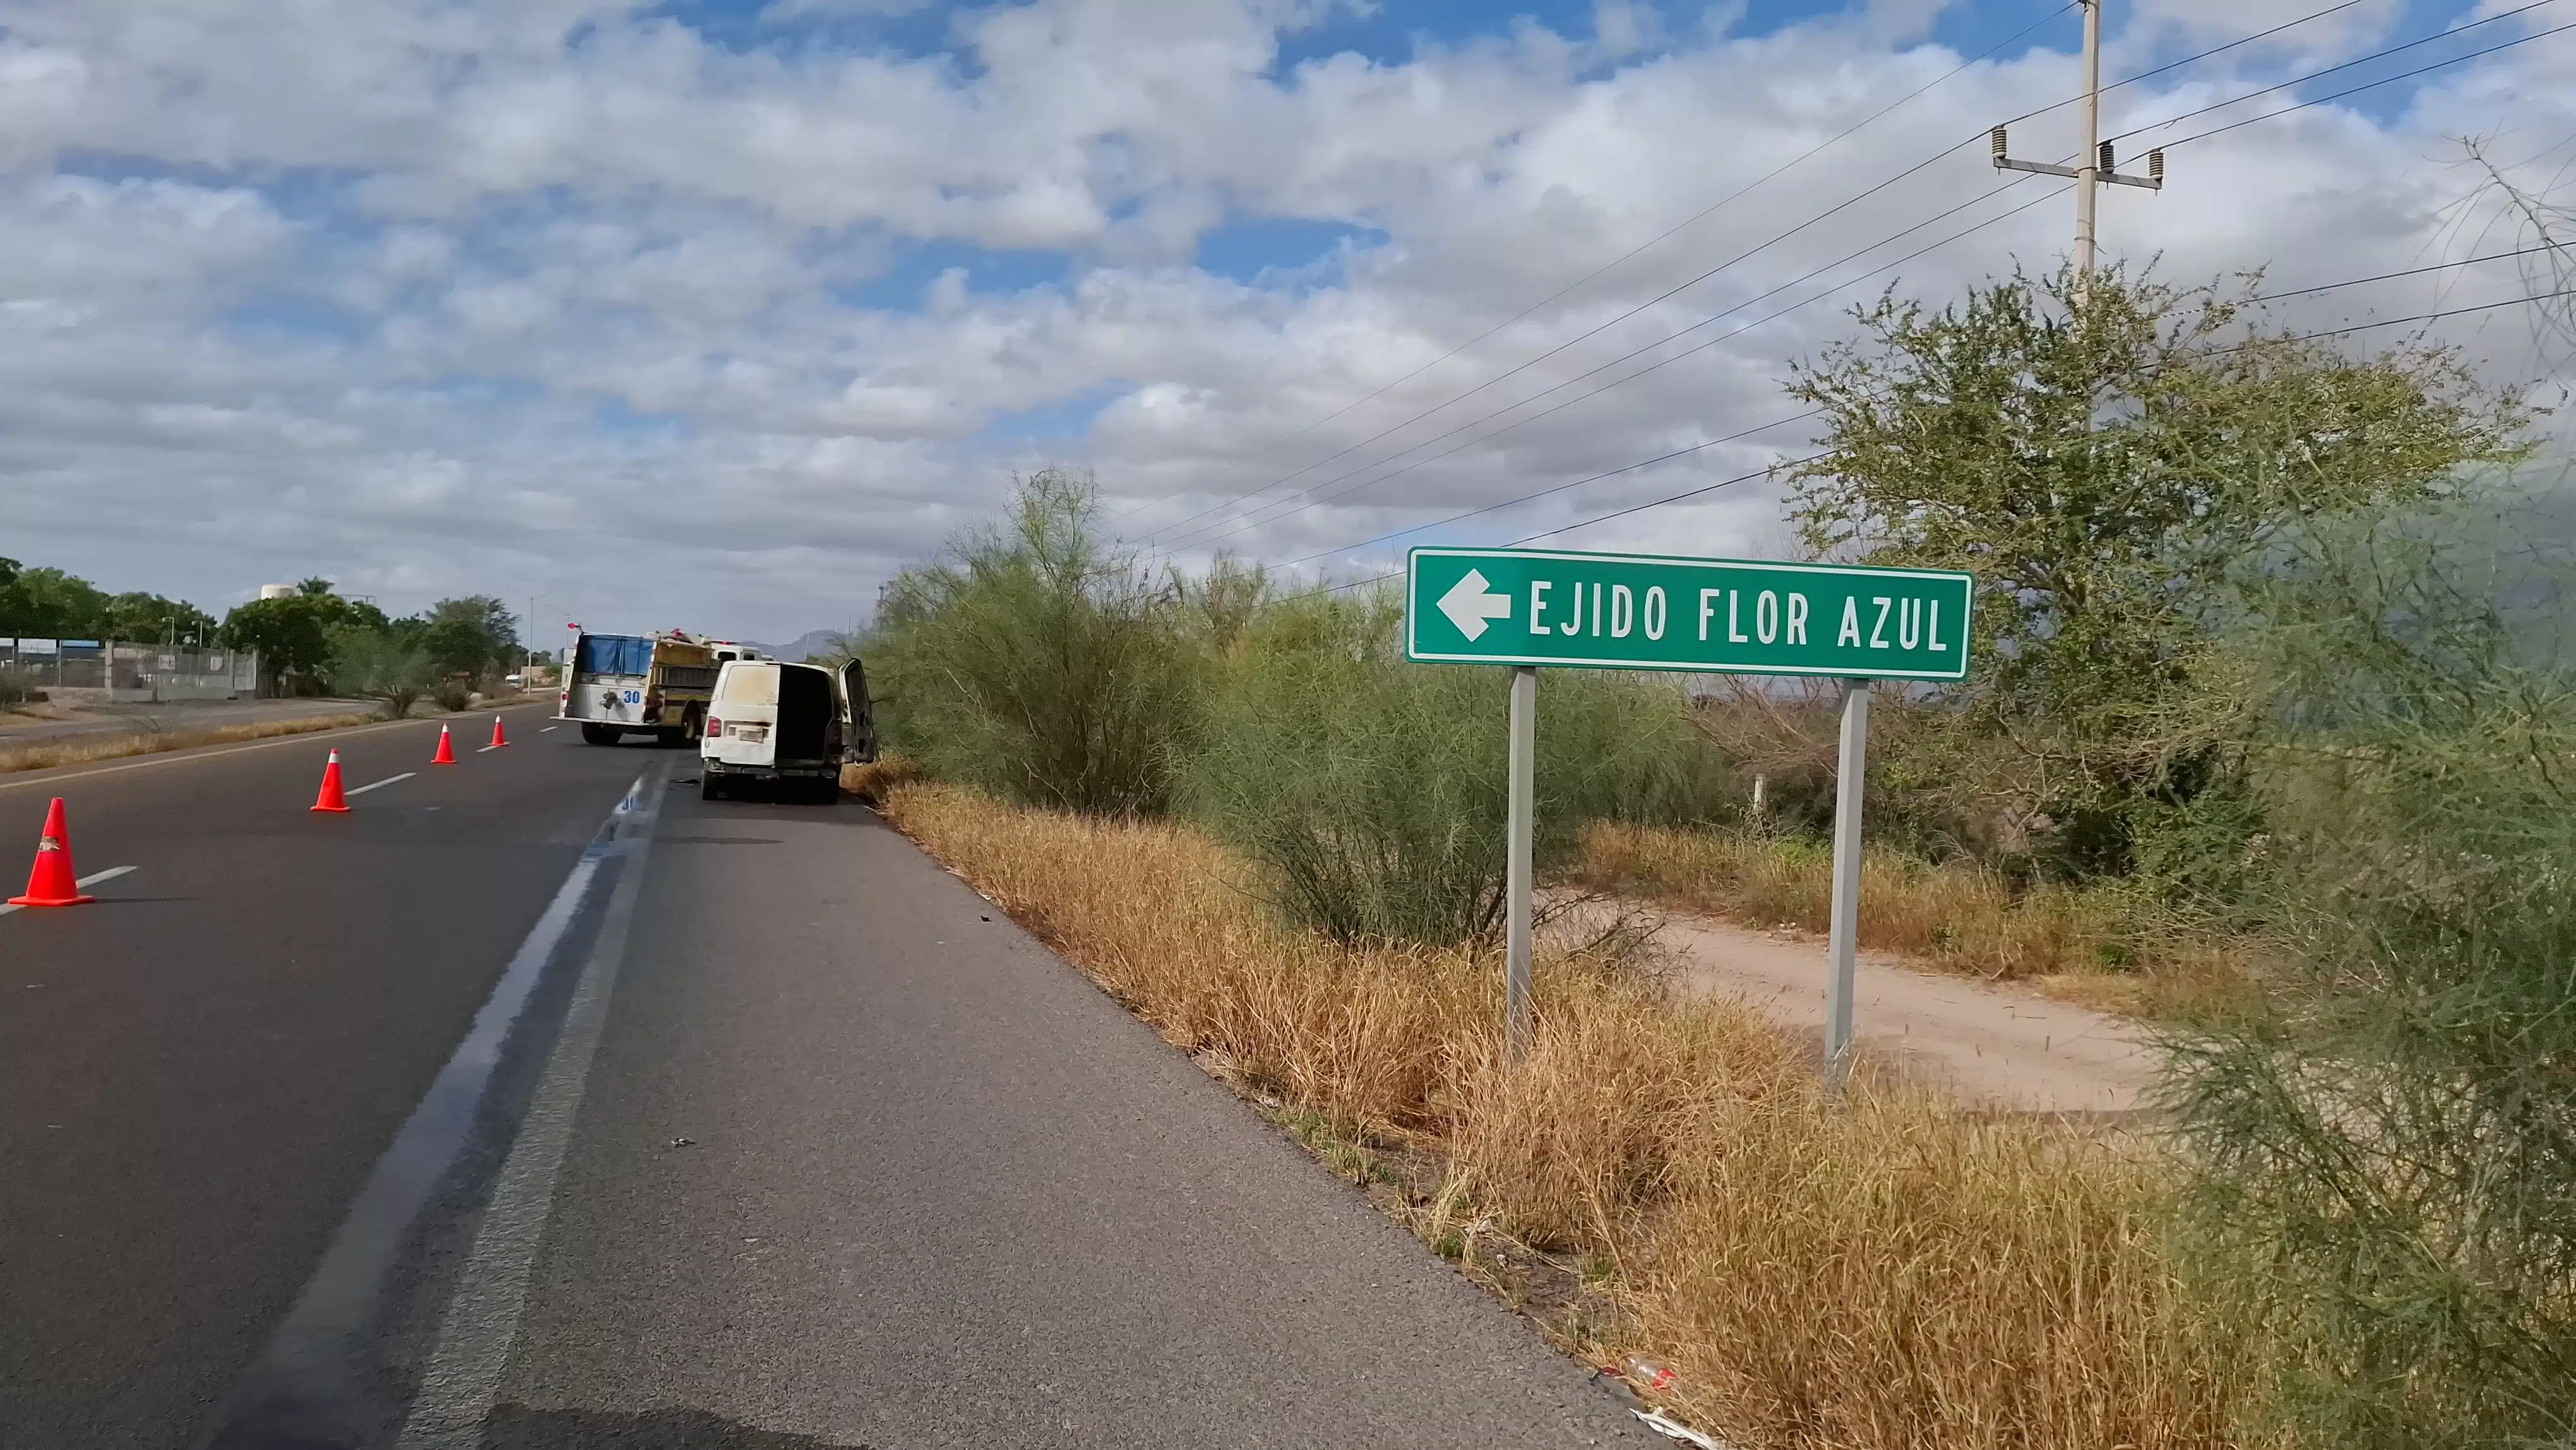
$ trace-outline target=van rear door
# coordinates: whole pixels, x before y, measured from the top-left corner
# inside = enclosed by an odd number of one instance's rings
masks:
[[[736,660],[722,664],[707,712],[706,730],[700,746],[702,759],[730,767],[770,767],[776,759],[780,667],[773,663]]]
[[[859,659],[853,657],[841,667],[845,758],[856,763],[870,763],[878,758],[878,740],[863,665]]]

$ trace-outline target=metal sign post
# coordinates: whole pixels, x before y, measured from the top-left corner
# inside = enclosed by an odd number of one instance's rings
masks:
[[[1853,1029],[1857,923],[1862,865],[1862,805],[1864,793],[1866,738],[1873,684],[1865,678],[1845,681],[1842,707],[1836,783],[1835,824],[1829,917],[1828,978],[1824,1048],[1827,1091],[1838,1094],[1849,1074]]]
[[[1543,666],[1840,677],[1845,683],[1838,775],[1826,1035],[1827,1079],[1838,1087],[1848,1071],[1861,856],[1861,806],[1871,680],[1959,680],[1966,676],[1973,577],[1965,572],[1517,549],[1416,548],[1408,553],[1405,646],[1411,661],[1510,665],[1506,902],[1506,1027],[1511,1051],[1523,1050],[1529,1034],[1536,669]]]
[[[1513,670],[1509,690],[1509,711],[1506,903],[1506,1031],[1508,1051],[1516,1057],[1526,1049],[1531,1020],[1532,846],[1534,827],[1534,766],[1537,669],[1519,666]]]

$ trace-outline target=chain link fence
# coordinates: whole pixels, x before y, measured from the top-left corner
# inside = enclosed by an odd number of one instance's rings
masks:
[[[256,696],[259,678],[256,652],[113,641],[0,637],[0,695],[35,691],[61,703],[155,703],[246,699]]]

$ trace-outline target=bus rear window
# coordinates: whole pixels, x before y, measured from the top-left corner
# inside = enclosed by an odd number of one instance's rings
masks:
[[[574,667],[577,674],[641,676],[650,672],[654,641],[646,637],[603,635],[583,635],[580,640]]]

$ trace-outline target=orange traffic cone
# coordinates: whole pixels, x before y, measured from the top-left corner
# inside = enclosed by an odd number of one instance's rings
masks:
[[[504,747],[509,744],[504,735],[502,716],[496,714],[493,725],[491,739],[487,748],[495,748]]]
[[[68,838],[65,806],[61,797],[53,798],[38,843],[36,856],[25,894],[9,899],[8,905],[24,907],[65,906],[89,902],[95,898],[80,893]]]
[[[452,765],[457,763],[453,750],[448,726],[442,723],[440,735],[431,763],[435,765]]]
[[[330,752],[316,802],[310,809],[316,812],[347,812],[349,808],[344,795],[339,757],[336,748]]]

